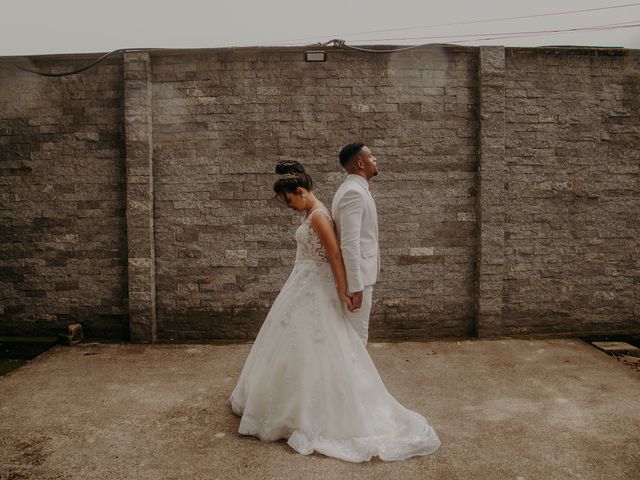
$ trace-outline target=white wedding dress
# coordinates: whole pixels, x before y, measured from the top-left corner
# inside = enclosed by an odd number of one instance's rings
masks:
[[[288,438],[287,444],[301,454],[310,454],[317,451],[325,455],[352,462],[368,461],[374,455],[385,461],[400,460],[416,455],[427,455],[438,449],[442,443],[425,417],[402,406],[387,390],[361,339],[346,318],[326,252],[309,221],[314,214],[331,215],[323,208],[318,208],[305,218],[296,232],[297,249],[295,265],[267,316],[249,353],[230,399],[232,411],[241,417],[238,433],[252,435],[266,441]]]

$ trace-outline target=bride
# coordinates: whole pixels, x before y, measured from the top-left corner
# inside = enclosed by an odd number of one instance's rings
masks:
[[[295,234],[297,249],[294,267],[272,306],[252,346],[230,398],[231,408],[241,419],[238,432],[268,441],[286,438],[289,445],[298,452],[306,455],[315,452],[352,462],[369,461],[374,455],[385,461],[400,460],[417,455],[429,455],[439,448],[441,441],[425,417],[402,406],[387,390],[361,339],[345,316],[344,308],[352,310],[351,299],[347,294],[345,271],[331,216],[324,206],[312,193],[313,181],[299,162],[281,162],[275,167],[279,178],[274,185],[275,192],[289,207],[305,215]]]

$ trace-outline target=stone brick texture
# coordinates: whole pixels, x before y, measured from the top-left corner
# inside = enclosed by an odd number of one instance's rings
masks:
[[[122,59],[117,57],[104,61],[83,74],[61,77],[42,77],[19,70],[7,63],[0,64],[0,335],[50,335],[65,331],[68,323],[81,322],[85,336],[121,337],[128,330],[125,185],[123,130]],[[70,55],[33,57],[30,62],[23,60],[19,64],[50,72],[62,72],[81,67],[93,60],[95,56]]]
[[[510,50],[505,57],[506,136],[505,155],[507,172],[504,180],[508,204],[505,222],[505,257],[502,332],[506,334],[547,332],[639,329],[640,323],[640,51],[601,53],[585,50],[558,53],[551,50],[540,55],[534,50]]]
[[[371,183],[380,218],[382,274],[376,288],[370,328],[373,337],[463,336],[471,333],[474,313],[475,179],[477,148],[476,52],[472,49],[432,50],[395,56],[358,54],[348,51],[329,51],[327,63],[306,63],[299,49],[275,51],[240,49],[225,52],[152,55],[157,312],[159,337],[196,337],[253,338],[292,267],[295,254],[294,232],[302,217],[273,200],[274,165],[281,160],[298,159],[313,177],[320,200],[330,208],[332,196],[345,175],[336,156],[342,145],[359,140],[369,145],[379,160],[380,175]]]
[[[153,237],[150,262],[155,281],[155,313],[158,339],[253,339],[293,265],[295,253],[294,231],[302,218],[273,199],[274,164],[294,158],[304,164],[314,180],[316,193],[327,207],[344,174],[336,158],[342,145],[358,140],[368,144],[378,159],[381,174],[371,183],[379,214],[382,266],[370,322],[371,339],[476,336],[477,264],[482,211],[478,201],[481,117],[478,48],[443,46],[417,49],[391,55],[328,48],[327,62],[306,63],[301,48],[253,48],[150,52],[152,157],[152,201]],[[490,116],[504,122],[504,187],[493,193],[505,197],[500,218],[485,217],[503,237],[501,293],[501,318],[493,320],[501,334],[558,333],[640,328],[639,204],[640,74],[639,51],[584,49],[506,49],[503,75],[504,113]],[[91,336],[120,337],[128,336],[127,217],[123,57],[113,57],[80,75],[58,78],[37,77],[2,63],[0,70],[0,334],[42,334],[79,320]],[[58,71],[87,63],[86,55],[31,57],[34,66]]]

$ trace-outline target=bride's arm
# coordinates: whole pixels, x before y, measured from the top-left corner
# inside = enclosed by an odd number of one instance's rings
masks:
[[[345,268],[337,238],[331,221],[323,215],[314,215],[311,219],[311,223],[327,253],[328,258],[335,280],[339,296],[350,309],[351,306],[351,300],[347,293],[347,286]]]

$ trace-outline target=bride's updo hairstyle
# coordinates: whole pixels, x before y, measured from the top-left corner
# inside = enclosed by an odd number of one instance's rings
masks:
[[[310,176],[305,171],[304,167],[298,161],[282,161],[276,164],[275,173],[279,175],[279,178],[275,182],[273,187],[277,197],[279,197],[286,201],[285,192],[294,193],[295,195],[297,187],[301,187],[309,191],[311,191],[313,187],[313,182]]]

